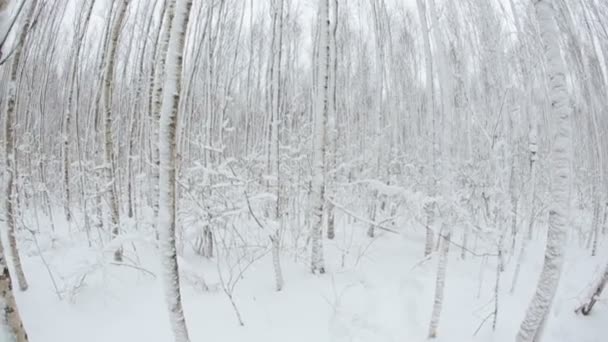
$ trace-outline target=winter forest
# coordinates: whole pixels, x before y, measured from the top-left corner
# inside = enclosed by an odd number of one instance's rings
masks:
[[[0,342],[148,341],[153,342],[245,341],[368,342],[437,341],[598,342],[608,340],[608,153],[608,0],[0,0],[0,175]]]

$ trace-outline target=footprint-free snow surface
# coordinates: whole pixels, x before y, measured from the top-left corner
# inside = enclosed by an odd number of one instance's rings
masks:
[[[246,262],[218,266],[214,258],[207,259],[192,253],[188,243],[183,246],[180,260],[183,301],[191,341],[236,342],[248,341],[281,342],[381,342],[426,341],[432,307],[438,256],[423,258],[423,231],[419,228],[406,228],[400,236],[384,232],[372,239],[366,236],[363,224],[345,222],[339,226],[336,239],[324,241],[327,269],[325,275],[311,275],[303,240],[301,253],[283,253],[282,259],[286,287],[280,292],[275,292],[270,253],[262,251]],[[36,241],[30,236],[22,236],[22,258],[31,289],[16,294],[31,342],[86,342],[128,341],[165,342],[173,340],[163,292],[162,271],[153,234],[137,234],[123,238],[126,260],[121,264],[112,263],[112,246],[106,246],[105,252],[87,246],[85,237],[62,227],[56,231],[37,234]],[[506,269],[500,274],[497,321],[493,331],[496,278],[496,258],[481,240],[475,242],[478,256],[466,252],[464,260],[457,245],[451,246],[447,270],[445,298],[436,341],[513,341],[535,288],[542,263],[543,232],[533,242],[512,293],[515,257],[506,256]],[[574,310],[590,289],[590,284],[599,274],[608,257],[608,252],[592,258],[574,237],[569,245],[560,287],[548,321],[544,341],[559,342],[604,342],[608,335],[608,304],[600,300],[589,317],[575,315]],[[235,307],[244,323],[239,324]]]

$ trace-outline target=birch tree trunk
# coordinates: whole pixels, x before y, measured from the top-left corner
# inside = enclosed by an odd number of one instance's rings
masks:
[[[282,183],[280,167],[281,166],[280,143],[280,137],[279,126],[282,119],[281,114],[281,82],[283,39],[284,0],[272,1],[273,21],[273,34],[271,54],[272,54],[271,79],[271,99],[270,103],[271,107],[271,138],[269,155],[269,159],[271,175],[276,178],[276,200],[273,218],[276,222],[276,228],[274,233],[270,235],[272,247],[272,252],[273,266],[275,278],[275,289],[280,292],[283,287],[284,281],[282,273],[280,258],[280,252],[281,234],[283,223],[283,219],[281,216],[281,209],[283,200],[281,191]]]
[[[436,278],[435,290],[435,294],[431,319],[428,338],[435,338],[437,335],[437,331],[441,314],[444,294],[445,282],[449,252],[449,247],[451,235],[449,231],[445,237],[438,237],[443,247],[441,250]]]
[[[105,159],[106,179],[108,188],[109,201],[111,220],[111,231],[113,239],[117,238],[119,233],[120,219],[120,213],[119,200],[116,185],[117,179],[115,169],[114,146],[112,132],[112,123],[113,119],[112,110],[112,98],[115,70],[116,53],[118,40],[123,24],[125,18],[129,0],[119,0],[116,15],[117,17],[113,25],[110,37],[109,37],[104,76],[104,91],[103,91],[105,111],[104,126],[105,148]],[[118,262],[122,261],[122,247],[118,247],[114,254],[114,259]]]
[[[317,79],[318,85],[315,93],[314,116],[312,180],[311,194],[312,208],[311,231],[312,237],[311,269],[312,273],[325,273],[322,240],[323,215],[325,199],[325,165],[326,143],[326,126],[329,107],[329,57],[330,53],[329,38],[330,33],[329,0],[319,0],[318,23],[320,31],[319,34],[319,51],[316,65],[317,71]]]
[[[14,179],[16,174],[15,145],[15,132],[14,132],[16,120],[15,114],[17,83],[17,79],[19,72],[19,66],[25,42],[37,5],[37,0],[33,0],[31,4],[17,40],[13,55],[10,70],[7,100],[7,106],[5,122],[5,142],[6,164],[5,176],[6,182],[6,219],[8,240],[13,263],[21,292],[27,290],[28,286],[22,266],[18,250],[16,236],[16,228],[17,214],[15,210],[16,206],[14,188]]]
[[[166,299],[173,331],[176,342],[189,342],[189,337],[182,305],[178,266],[176,243],[176,181],[177,143],[176,138],[182,80],[183,60],[186,33],[193,0],[178,0],[177,4],[172,0],[167,10],[167,18],[171,25],[169,45],[167,52],[166,78],[162,92],[162,105],[159,132],[160,167],[158,228],[161,233],[161,247],[163,259]]]
[[[330,80],[329,84],[330,88],[329,92],[330,100],[328,123],[328,143],[330,151],[328,158],[328,181],[332,190],[330,197],[336,195],[335,184],[337,176],[336,172],[337,160],[337,137],[338,133],[337,128],[337,78],[338,64],[337,41],[337,36],[339,12],[339,0],[334,0],[333,5],[333,20],[330,38]],[[327,238],[332,240],[335,236],[335,208],[333,202],[328,201],[326,210],[327,214]]]
[[[554,138],[551,161],[550,191],[551,199],[549,215],[549,225],[545,258],[537,289],[522,323],[517,338],[518,342],[539,341],[559,282],[563,261],[563,248],[570,211],[569,205],[571,182],[571,126],[570,117],[572,112],[565,74],[566,69],[560,48],[560,34],[556,19],[556,13],[553,0],[539,0],[534,3],[547,65],[547,76],[550,92],[551,113],[556,123],[553,133]]]
[[[373,159],[374,170],[377,177],[381,179],[383,174],[382,167],[382,145],[383,141],[382,132],[382,118],[385,109],[383,97],[385,81],[384,40],[382,29],[382,20],[379,7],[383,6],[377,0],[371,1],[373,15],[375,48],[375,57],[376,61],[375,76],[372,82],[376,84],[374,94],[374,112],[372,113],[373,139],[375,145],[372,151],[371,159]],[[369,217],[370,221],[375,222],[379,212],[378,203],[382,201],[377,189],[373,189],[371,197],[371,204],[369,208]],[[375,225],[370,223],[367,233],[368,237],[373,238],[375,235]]]
[[[6,336],[16,342],[28,342],[28,337],[19,314],[16,301],[12,289],[12,284],[10,272],[7,264],[1,239],[0,240],[0,322],[0,338]]]
[[[74,56],[71,62],[69,78],[69,86],[65,117],[64,128],[63,159],[63,167],[64,197],[64,209],[67,222],[71,221],[71,211],[70,207],[71,197],[70,186],[69,182],[70,178],[70,143],[72,113],[74,96],[77,86],[77,75],[78,67],[81,57],[81,53],[84,39],[92,13],[95,2],[95,0],[91,0],[88,4],[83,5],[81,9],[85,17],[84,23],[79,22],[76,30],[74,34],[74,41],[75,47]],[[84,216],[88,215],[85,209]],[[88,218],[84,219],[88,222]],[[86,226],[88,231],[88,223]]]
[[[431,176],[430,185],[430,195],[435,197],[436,193],[437,162],[438,154],[438,145],[436,137],[436,127],[435,122],[436,108],[436,104],[434,86],[434,76],[432,55],[429,29],[426,14],[426,9],[425,0],[417,0],[417,5],[420,22],[421,22],[425,56],[426,98],[426,114],[431,116],[432,125],[431,129],[432,139],[432,167],[433,171]],[[431,254],[434,240],[433,228],[435,219],[434,214],[435,203],[431,202],[425,204],[425,212],[427,216],[426,238],[424,255],[427,256]]]
[[[152,132],[151,137],[152,143],[152,162],[153,204],[152,204],[155,217],[157,220],[159,208],[159,169],[160,165],[159,154],[159,123],[162,104],[163,88],[163,81],[165,78],[165,67],[172,23],[172,19],[174,15],[175,7],[175,0],[164,1],[164,7],[162,11],[163,15],[161,25],[159,41],[159,48],[156,65],[154,71],[152,82]]]

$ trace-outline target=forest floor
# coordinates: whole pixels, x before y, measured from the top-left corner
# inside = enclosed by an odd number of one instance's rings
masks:
[[[400,236],[381,231],[374,240],[365,236],[365,227],[357,222],[338,226],[336,240],[324,240],[327,274],[311,275],[305,257],[285,252],[282,258],[285,286],[282,292],[275,292],[270,253],[266,253],[249,266],[239,278],[240,271],[224,272],[223,282],[234,285],[234,300],[245,325],[240,327],[231,303],[222,288],[216,263],[189,252],[181,259],[183,300],[191,341],[236,342],[249,341],[288,342],[396,342],[426,340],[432,307],[438,257],[423,260],[423,230],[413,227]],[[20,236],[22,258],[31,289],[16,294],[25,324],[32,342],[113,342],[129,341],[164,342],[173,341],[165,302],[159,253],[150,234],[126,236],[123,240],[125,251],[125,266],[111,263],[112,245],[104,250],[88,247],[83,233],[69,233],[66,225],[58,225],[55,233],[42,230],[34,240],[29,232]],[[458,246],[451,246],[443,308],[436,341],[464,342],[471,341],[513,341],[535,287],[543,260],[542,241],[533,241],[514,293],[510,292],[516,261],[507,257],[508,265],[501,275],[496,331],[492,330],[497,257],[468,256],[463,260]],[[608,257],[608,249],[605,243],[599,248],[601,255],[593,258],[571,238],[561,283],[543,341],[566,342],[601,342],[608,336],[608,301],[600,301],[589,317],[577,316],[573,311],[588,291],[592,279],[598,276]],[[207,292],[202,289],[203,276],[208,287]],[[235,283],[226,278],[230,272]]]

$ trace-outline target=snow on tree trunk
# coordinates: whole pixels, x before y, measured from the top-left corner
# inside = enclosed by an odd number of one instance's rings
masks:
[[[120,219],[120,211],[119,202],[117,191],[114,152],[114,146],[112,132],[112,123],[113,119],[112,110],[112,98],[115,70],[116,53],[118,40],[123,24],[125,18],[129,0],[119,0],[117,11],[117,18],[113,25],[108,44],[107,58],[104,75],[104,106],[105,111],[104,126],[105,148],[105,162],[106,178],[108,189],[111,223],[111,232],[113,238],[117,238],[119,233]],[[114,254],[115,261],[122,262],[122,247],[118,247]]]
[[[7,109],[5,121],[6,175],[6,220],[10,248],[14,266],[20,288],[24,292],[28,287],[19,257],[15,234],[15,221],[13,185],[13,178],[16,166],[15,161],[14,131],[17,77],[22,51],[38,1],[34,0],[31,4],[18,38],[12,58],[7,100]],[[0,336],[2,340],[6,337],[17,342],[28,342],[28,337],[20,316],[12,289],[11,277],[4,251],[1,238],[0,239]]]
[[[70,204],[71,200],[70,185],[70,141],[71,130],[72,108],[74,101],[74,94],[77,87],[77,74],[80,61],[83,42],[91,17],[95,1],[91,0],[87,6],[82,8],[84,12],[84,23],[79,23],[74,34],[74,39],[75,49],[71,63],[71,70],[69,76],[69,87],[66,108],[64,128],[63,157],[63,164],[64,202],[64,209],[67,222],[71,220],[71,213]],[[86,211],[85,214],[85,220],[88,220]]]
[[[164,276],[166,297],[172,328],[176,342],[189,342],[189,337],[182,305],[178,266],[176,243],[176,173],[177,153],[176,136],[182,81],[183,59],[186,33],[193,0],[179,0],[176,5],[174,0],[172,0],[167,10],[168,20],[171,24],[170,38],[167,53],[166,76],[162,94],[162,105],[159,132],[160,167],[158,228],[161,233],[161,248]]]
[[[375,77],[370,80],[370,83],[374,83],[376,89],[373,96],[374,100],[372,100],[374,110],[371,114],[371,123],[373,126],[373,140],[375,145],[370,159],[373,159],[373,167],[377,177],[382,180],[383,173],[382,166],[383,162],[382,157],[383,140],[382,131],[382,117],[385,110],[383,96],[385,83],[384,40],[382,29],[380,9],[381,5],[375,0],[371,2],[374,32],[376,68],[374,74]],[[377,189],[373,189],[371,196],[371,204],[369,210],[369,217],[370,221],[374,222],[384,204],[382,199]],[[375,226],[373,223],[368,226],[367,236],[371,238],[375,237]],[[379,203],[381,208],[378,208]]]
[[[594,181],[592,193],[592,205],[593,209],[592,214],[592,221],[590,239],[592,238],[591,249],[591,256],[596,256],[597,252],[597,248],[600,231],[600,214],[601,208],[600,206],[599,191],[596,189],[600,186]],[[594,176],[593,178],[598,178]]]
[[[328,136],[328,142],[330,151],[327,163],[329,182],[333,192],[330,196],[335,195],[335,184],[337,176],[336,174],[337,158],[337,76],[338,66],[337,43],[337,36],[339,12],[339,5],[338,0],[334,0],[333,7],[333,20],[330,38],[330,62],[331,64],[329,84],[330,88],[330,104],[329,108],[331,112],[329,113],[327,130]],[[332,201],[326,202],[327,220],[327,238],[332,240],[335,236],[335,207]]]
[[[283,34],[284,0],[272,1],[273,30],[271,47],[272,55],[272,64],[270,72],[271,76],[271,94],[270,98],[271,114],[271,126],[269,160],[269,168],[271,175],[276,181],[276,186],[275,190],[276,196],[273,217],[276,223],[276,228],[270,237],[271,242],[273,266],[275,279],[275,290],[281,291],[284,283],[281,266],[280,257],[281,233],[283,226],[281,208],[283,203],[281,171],[280,168],[281,162],[280,149],[281,147],[279,127],[281,119],[281,97],[282,93],[281,86],[282,55],[283,49]]]
[[[547,64],[547,73],[549,94],[553,119],[556,123],[553,133],[554,137],[551,155],[551,165],[550,188],[551,200],[549,211],[549,225],[545,258],[537,289],[521,325],[517,338],[518,342],[538,341],[542,335],[542,331],[558,286],[563,262],[563,246],[570,214],[569,206],[571,182],[571,124],[570,117],[572,112],[565,74],[566,70],[564,61],[561,55],[559,29],[556,21],[553,1],[547,0],[540,0],[535,2],[535,7],[545,56]]]
[[[16,120],[15,116],[17,81],[19,70],[19,66],[25,42],[37,5],[37,0],[34,0],[30,5],[28,12],[20,32],[13,54],[10,69],[10,78],[8,86],[6,118],[5,119],[5,142],[6,164],[5,175],[6,183],[5,187],[6,195],[6,219],[8,240],[12,259],[21,292],[27,290],[28,286],[22,266],[18,250],[16,235],[16,225],[17,219],[15,210],[16,204],[16,197],[14,181],[17,170],[15,157],[16,153],[15,146],[15,126]]]
[[[24,342],[28,342],[28,337],[19,314],[16,301],[12,289],[12,284],[11,277],[1,240],[0,241],[0,340],[5,341]]]
[[[426,102],[426,114],[431,116],[432,128],[431,126],[432,142],[432,166],[433,170],[430,181],[430,188],[431,196],[436,196],[437,178],[438,147],[437,136],[435,121],[436,104],[434,86],[434,75],[431,46],[430,41],[430,36],[426,12],[426,7],[425,0],[417,0],[417,6],[420,22],[421,22],[425,56],[425,64],[426,68],[425,72]],[[425,256],[431,255],[434,238],[433,229],[435,210],[435,202],[430,202],[425,205],[425,213],[427,216],[427,221],[425,245]]]
[[[444,237],[440,236],[439,239],[443,247],[441,250],[436,278],[434,302],[429,331],[429,338],[435,338],[437,335],[437,331],[442,308],[444,294],[445,282],[449,252],[449,247],[451,236],[449,232]]]
[[[161,29],[159,41],[159,50],[153,76],[152,83],[152,131],[151,135],[152,145],[152,180],[153,186],[152,203],[155,219],[158,217],[159,205],[159,147],[159,123],[162,104],[163,88],[163,81],[165,78],[165,66],[173,16],[175,9],[175,1],[164,2],[164,7],[162,11],[163,15],[161,25]]]
[[[322,240],[323,214],[325,199],[325,165],[326,143],[326,125],[329,108],[329,59],[330,51],[329,40],[330,30],[329,7],[329,0],[319,0],[319,43],[318,41],[319,51],[316,65],[317,71],[317,78],[318,86],[315,94],[314,115],[312,180],[311,195],[312,208],[311,231],[311,241],[312,245],[311,262],[311,272],[325,273]]]
[[[280,230],[277,230],[270,238],[272,245],[272,257],[273,265],[275,280],[275,287],[276,291],[282,291],[284,284],[280,259]],[[281,220],[281,218],[278,219]]]

